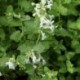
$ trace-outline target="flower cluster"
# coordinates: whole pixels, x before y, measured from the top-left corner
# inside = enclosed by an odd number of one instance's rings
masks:
[[[52,20],[52,16],[51,15],[49,19],[44,16],[40,18],[40,27],[46,29],[50,29],[52,33],[54,29],[53,23],[55,22]]]
[[[30,51],[29,55],[27,55],[25,60],[26,64],[30,64],[31,63],[32,64],[35,69],[37,66],[36,64],[42,63],[40,64],[45,65],[46,63],[42,56],[39,54],[35,54],[33,50],[31,51]]]
[[[33,16],[38,16],[40,20],[40,29],[49,29],[52,33],[54,31],[54,27],[53,23],[54,23],[53,19],[53,15],[48,15],[47,13],[47,9],[51,9],[53,1],[52,3],[52,0],[41,0],[41,2],[36,4],[34,2],[33,5],[35,5],[35,9],[34,7],[35,12],[34,12]],[[43,41],[46,37],[47,38],[46,34],[42,31],[41,30],[42,39]],[[45,35],[45,36],[44,37],[44,35]]]

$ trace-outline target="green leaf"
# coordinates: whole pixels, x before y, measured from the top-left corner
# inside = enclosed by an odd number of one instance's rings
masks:
[[[20,3],[19,4],[23,10],[27,12],[32,11],[33,8],[30,1],[26,0],[22,0],[18,2]]]
[[[60,62],[61,68],[60,66],[59,72],[65,74],[67,71],[66,65],[65,64],[61,64]]]
[[[17,49],[18,50],[22,53],[27,53],[27,52],[32,50],[33,48],[33,43],[29,41],[27,41],[25,42],[21,44],[20,43]]]
[[[5,38],[5,33],[3,29],[0,29],[0,37],[3,41]]]
[[[63,28],[60,28],[55,31],[55,35],[60,36],[67,37],[65,36],[70,36],[69,32],[67,32],[69,31]]]
[[[19,20],[13,20],[15,19],[12,20],[9,22],[8,23],[9,26],[12,27],[17,27],[22,26],[22,22]]]
[[[63,15],[67,15],[68,13],[68,9],[62,5],[60,5],[62,4],[58,5],[58,9],[57,9],[59,13]]]
[[[25,65],[25,55],[21,55],[21,53],[17,58],[18,66],[19,64],[20,68],[25,69],[26,68]]]
[[[45,67],[44,69],[46,76],[47,74],[49,78],[53,78],[51,77],[55,78],[58,74],[58,71],[54,71],[53,69],[52,72],[49,68]]]
[[[68,21],[68,27],[72,29],[80,30],[80,19],[78,17],[77,21],[73,22],[75,21]]]
[[[4,57],[0,58],[0,68],[5,68],[6,67],[6,63],[9,59],[9,57],[7,56],[2,56]]]
[[[39,19],[37,17],[36,19],[27,21],[25,22],[24,23],[25,27],[24,25],[23,30],[26,34],[34,34],[39,32]]]
[[[77,30],[78,28],[80,31],[80,19],[79,17],[76,23]]]
[[[34,73],[34,69],[32,65],[31,64],[27,64],[26,67],[26,73],[30,74],[28,75],[33,75]]]
[[[65,5],[66,4],[70,4],[71,2],[71,0],[64,0]]]
[[[16,31],[12,33],[10,37],[10,39],[16,41],[16,42],[20,41],[22,36],[20,31]]]
[[[6,10],[6,15],[13,14],[13,6],[11,5],[9,5]]]
[[[72,63],[70,62],[72,61],[67,60],[66,63],[67,69],[70,73],[74,73],[74,68]]]
[[[49,42],[41,42],[37,43],[37,44],[33,46],[33,48],[37,53],[41,53],[47,50],[49,47],[51,43]]]
[[[62,80],[66,80],[64,76],[60,76],[60,78],[58,79]]]
[[[69,52],[65,54],[67,58],[68,59],[72,59],[70,58],[74,57],[75,53],[73,52]]]
[[[76,29],[76,23],[71,21],[68,21],[68,27],[72,29]]]

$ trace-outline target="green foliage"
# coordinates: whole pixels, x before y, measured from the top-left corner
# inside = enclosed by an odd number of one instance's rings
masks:
[[[57,28],[55,28],[53,32],[40,28],[40,21],[38,17],[37,16],[35,17],[33,16],[34,10],[35,5],[32,5],[32,2],[36,2],[37,3],[41,1],[39,0],[0,0],[0,71],[2,74],[3,79],[0,76],[0,80],[16,80],[20,77],[26,76],[25,80],[76,80],[80,80],[80,8],[79,10],[80,4],[80,0],[53,0],[53,4],[51,9],[49,10],[47,10],[47,14],[50,15],[54,15],[54,24],[52,25],[56,26],[57,24]],[[6,64],[12,56],[15,56],[16,66],[15,70],[10,70],[6,65]],[[41,30],[45,32],[47,34],[47,38],[45,40],[41,40],[42,35],[41,34]],[[41,54],[41,58],[40,62],[36,60],[38,59],[31,54],[34,53],[38,58]],[[26,59],[29,59],[30,61],[27,65],[26,63]],[[33,62],[35,63],[31,62],[35,60],[37,61],[37,63]],[[33,56],[34,58],[35,59],[30,59],[32,58],[29,56]],[[45,62],[43,60],[44,58]]]

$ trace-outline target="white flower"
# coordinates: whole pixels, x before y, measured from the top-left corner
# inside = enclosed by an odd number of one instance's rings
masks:
[[[42,26],[46,25],[46,18],[47,17],[44,16],[40,17],[40,27],[44,27]]]
[[[52,0],[48,0],[47,3],[46,8],[51,9],[52,5]]]
[[[38,58],[32,50],[32,53],[31,57],[32,61],[34,64],[40,62],[40,58],[39,56]]]
[[[50,19],[47,18],[43,16],[40,18],[40,27],[44,29],[50,29],[52,33],[54,29],[53,22],[54,24],[54,22],[50,16]]]
[[[15,70],[15,67],[14,60],[15,62],[14,58],[10,58],[8,62],[6,62],[6,66],[10,67],[8,68],[11,69]]]
[[[35,13],[32,15],[34,16],[38,15],[36,16],[40,17],[40,4],[35,4],[35,9],[34,7]]]
[[[6,66],[10,67],[8,68],[11,69],[15,70],[15,64],[14,66],[13,62],[9,61],[7,63],[6,61]]]
[[[46,0],[41,0],[41,2],[44,6],[46,4]]]
[[[33,64],[33,68],[36,69],[37,67],[37,66]]]
[[[37,59],[35,55],[33,53],[31,57],[33,63],[36,63],[37,61]]]

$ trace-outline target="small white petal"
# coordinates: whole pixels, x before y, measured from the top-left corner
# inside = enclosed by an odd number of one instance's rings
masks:
[[[35,65],[33,65],[33,68],[36,69],[38,67]]]
[[[11,61],[7,61],[9,62],[6,62],[6,66],[10,67],[8,68],[11,69],[15,70],[15,66]]]

